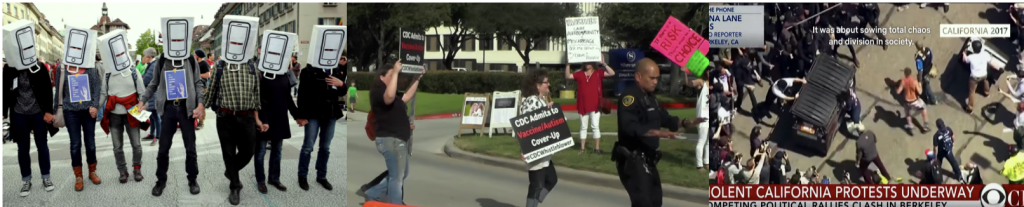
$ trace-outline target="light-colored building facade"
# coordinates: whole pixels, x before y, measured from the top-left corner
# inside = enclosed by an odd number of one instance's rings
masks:
[[[3,26],[22,19],[34,21],[36,30],[37,54],[42,58],[51,63],[55,62],[63,53],[63,37],[60,32],[53,28],[43,14],[39,12],[33,3],[4,2],[3,7]]]
[[[263,30],[273,30],[294,33],[299,37],[293,54],[298,55],[297,59],[300,64],[305,65],[307,52],[310,44],[311,32],[314,25],[344,25],[347,15],[347,3],[225,3],[216,15],[216,19],[205,34],[201,36],[197,42],[204,41],[209,41],[210,51],[219,55],[221,51],[222,33],[222,20],[225,15],[236,15],[260,17],[258,41],[262,41]]]
[[[526,63],[516,50],[509,42],[486,34],[478,34],[478,38],[473,38],[464,42],[456,55],[452,64],[452,68],[463,68],[469,71],[520,71],[527,64],[541,65],[547,67],[557,67],[566,63],[566,45],[563,38],[556,37],[538,41],[529,55],[531,63]],[[447,27],[428,28],[425,33],[427,37],[425,44],[425,63],[427,68],[432,70],[444,69],[443,58],[446,53],[441,48],[442,44],[449,39],[454,29]],[[577,3],[581,16],[593,16],[600,3]],[[521,39],[516,42],[522,49],[526,46],[526,42]],[[602,51],[607,52],[610,48],[604,47]]]

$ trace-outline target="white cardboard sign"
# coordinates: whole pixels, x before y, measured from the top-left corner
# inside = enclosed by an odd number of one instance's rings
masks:
[[[334,68],[338,66],[340,57],[346,46],[347,34],[347,26],[335,26],[315,25],[313,28],[307,61],[307,64],[319,68]]]
[[[63,59],[62,61],[64,65],[83,68],[94,68],[96,60],[96,39],[98,38],[96,30],[67,26],[65,30],[64,44],[65,43]]]
[[[243,64],[248,62],[256,53],[257,35],[259,18],[254,17],[231,15],[227,15],[223,18],[222,33],[222,40],[221,48],[224,48],[221,53],[222,58],[226,63],[235,64]]]
[[[572,17],[565,19],[566,33],[567,58],[569,63],[601,62],[601,47],[600,24],[598,17]]]
[[[100,55],[103,62],[102,67],[107,71],[118,73],[128,70],[134,69],[134,63],[128,50],[128,41],[126,31],[121,29],[109,32],[109,33],[99,37],[98,44]]]
[[[270,30],[265,30],[262,41],[261,46],[260,62],[256,63],[259,70],[268,73],[280,75],[289,71],[289,67],[292,63],[291,57],[291,53],[297,41],[297,35],[294,33],[283,32]]]
[[[512,126],[510,120],[518,116],[518,110],[521,90],[515,90],[517,91],[501,92],[497,91],[492,93],[492,97],[489,123],[491,127],[487,130],[490,137],[496,129],[505,128],[511,128]]]
[[[28,69],[37,65],[38,60],[36,51],[37,51],[35,36],[35,26],[33,22],[28,20],[19,20],[3,26],[3,47],[4,57],[13,57],[5,63],[19,70],[23,70]]]
[[[184,60],[190,57],[192,57],[190,48],[192,43],[192,39],[191,36],[193,31],[194,17],[163,17],[161,20],[161,31],[166,34],[159,33],[164,37],[161,38],[164,44],[163,47],[163,54],[167,59],[174,60]]]

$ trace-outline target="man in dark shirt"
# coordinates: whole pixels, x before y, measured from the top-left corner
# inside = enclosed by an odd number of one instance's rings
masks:
[[[200,76],[205,80],[203,82],[208,82],[211,75],[209,62],[205,59],[208,57],[205,52],[205,51],[197,49],[194,53],[195,57],[198,62],[200,72]],[[205,119],[205,114],[198,119],[199,122],[195,130],[199,130],[204,127]],[[206,87],[201,90],[206,90]],[[206,86],[210,85],[207,83]]]
[[[662,205],[662,195],[660,175],[657,166],[660,156],[659,146],[660,138],[674,138],[680,127],[694,127],[707,120],[706,118],[686,119],[671,116],[657,101],[654,94],[660,74],[660,69],[653,60],[646,58],[639,61],[635,72],[636,85],[628,87],[622,95],[618,108],[619,141],[615,143],[611,159],[616,162],[616,168],[620,179],[628,193],[633,207],[657,207]],[[667,127],[670,131],[662,130]]]
[[[736,59],[731,69],[736,88],[736,96],[734,106],[737,109],[741,108],[745,97],[749,97],[752,106],[750,112],[756,114],[758,109],[756,97],[753,93],[754,90],[759,78],[759,74],[755,70],[755,66],[751,54],[745,52],[741,52],[740,55]],[[742,48],[741,51],[745,51],[747,50]]]
[[[881,160],[876,144],[877,144],[876,135],[870,130],[861,134],[856,143],[857,149],[857,162],[864,179],[867,184],[876,184],[873,172],[869,170],[869,165],[874,164],[886,178],[891,178],[891,177]]]
[[[370,91],[371,110],[376,119],[376,143],[385,159],[388,170],[388,179],[365,191],[367,201],[377,201],[395,204],[404,205],[403,196],[403,183],[408,174],[408,169],[411,147],[412,124],[406,109],[406,103],[415,95],[422,74],[414,80],[410,87],[402,96],[398,96],[398,78],[402,64],[396,61],[393,65],[387,65],[378,72],[379,81],[375,81]]]

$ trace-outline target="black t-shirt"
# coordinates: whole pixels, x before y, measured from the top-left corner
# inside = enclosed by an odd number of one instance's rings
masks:
[[[200,74],[209,72],[210,70],[210,66],[207,61],[198,61],[199,68],[200,72]]]
[[[376,137],[395,137],[402,140],[407,141],[411,138],[411,125],[407,111],[406,105],[397,93],[395,98],[391,105],[385,104],[384,95],[387,87],[384,82],[377,80],[374,84],[370,91],[371,109],[377,122]]]

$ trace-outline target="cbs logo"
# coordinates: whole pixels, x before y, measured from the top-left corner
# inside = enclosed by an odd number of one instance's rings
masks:
[[[1005,205],[1007,201],[1008,196],[1004,188],[999,184],[992,183],[987,185],[982,189],[980,197],[980,202],[983,207],[1001,207]]]

